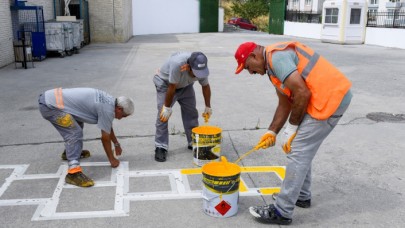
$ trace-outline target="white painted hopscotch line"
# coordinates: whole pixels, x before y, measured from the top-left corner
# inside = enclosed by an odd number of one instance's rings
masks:
[[[9,206],[38,205],[31,221],[49,220],[70,219],[129,216],[131,201],[165,200],[176,199],[190,199],[201,198],[201,190],[191,190],[188,178],[188,176],[201,174],[201,168],[164,170],[150,170],[128,171],[128,162],[121,162],[119,167],[112,169],[110,181],[96,181],[92,188],[103,187],[115,187],[116,189],[113,210],[74,212],[56,212],[63,189],[80,188],[65,183],[65,177],[67,173],[67,165],[61,165],[56,173],[46,174],[24,174],[29,166],[28,164],[18,165],[0,165],[0,169],[13,169],[13,171],[0,188],[0,198],[11,184],[14,180],[26,180],[45,179],[52,178],[59,179],[51,198],[15,199],[0,200],[0,206]],[[169,181],[171,190],[167,191],[143,192],[129,192],[129,179],[137,177],[167,177]],[[249,196],[270,195],[280,191],[280,187],[272,187],[250,188],[241,176],[239,191],[241,196]],[[274,173],[282,181],[285,175],[285,167],[281,166],[258,166],[256,167],[241,167],[243,173]],[[106,162],[84,162],[80,165],[89,167],[100,166],[105,166],[110,167],[110,163]]]

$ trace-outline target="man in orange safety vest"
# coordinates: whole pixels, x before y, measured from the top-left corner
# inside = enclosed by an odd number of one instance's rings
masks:
[[[273,196],[275,203],[270,205],[250,207],[250,213],[259,220],[269,223],[287,225],[292,222],[292,215],[295,206],[306,208],[311,206],[311,163],[322,142],[337,124],[349,105],[352,97],[351,89],[351,82],[335,67],[324,58],[307,46],[298,42],[283,42],[264,47],[252,42],[247,42],[240,45],[235,54],[238,65],[235,73],[239,74],[244,68],[251,74],[268,75],[270,80],[275,87],[279,101],[272,121],[267,131],[261,138],[255,148],[265,149],[275,145],[277,136],[286,122],[286,126],[281,136],[281,145],[289,161],[286,168],[286,174],[279,194]]]

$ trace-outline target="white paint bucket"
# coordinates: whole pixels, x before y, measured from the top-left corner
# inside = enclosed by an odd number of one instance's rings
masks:
[[[240,174],[241,170],[239,166],[233,163],[229,163],[225,157],[221,156],[221,162],[211,162],[202,166],[203,182],[203,189],[202,193],[203,203],[203,209],[206,214],[215,217],[229,217],[234,215],[238,212],[239,190]]]

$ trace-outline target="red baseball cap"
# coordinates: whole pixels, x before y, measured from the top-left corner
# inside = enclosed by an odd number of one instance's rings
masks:
[[[249,54],[253,52],[257,45],[256,43],[252,42],[245,42],[239,46],[235,53],[235,58],[238,64],[238,66],[235,72],[235,74],[239,74],[244,68],[245,62],[249,55]]]

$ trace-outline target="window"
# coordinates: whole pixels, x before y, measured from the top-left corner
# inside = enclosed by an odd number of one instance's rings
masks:
[[[305,0],[305,5],[311,5],[312,0]]]
[[[298,4],[299,0],[292,0],[293,6],[298,6]]]
[[[388,9],[387,12],[388,12],[387,17],[389,19],[393,19],[394,17],[394,10],[392,9]]]
[[[325,23],[337,24],[338,22],[338,17],[339,9],[337,8],[326,8],[325,17]]]
[[[369,9],[370,14],[376,14],[377,13],[377,9]]]
[[[369,9],[368,14],[368,19],[369,23],[371,21],[376,21],[377,9]]]
[[[370,4],[373,5],[377,5],[378,4],[378,0],[370,0]]]
[[[351,10],[350,19],[350,24],[360,24],[360,21],[361,9],[356,9],[352,8]]]

